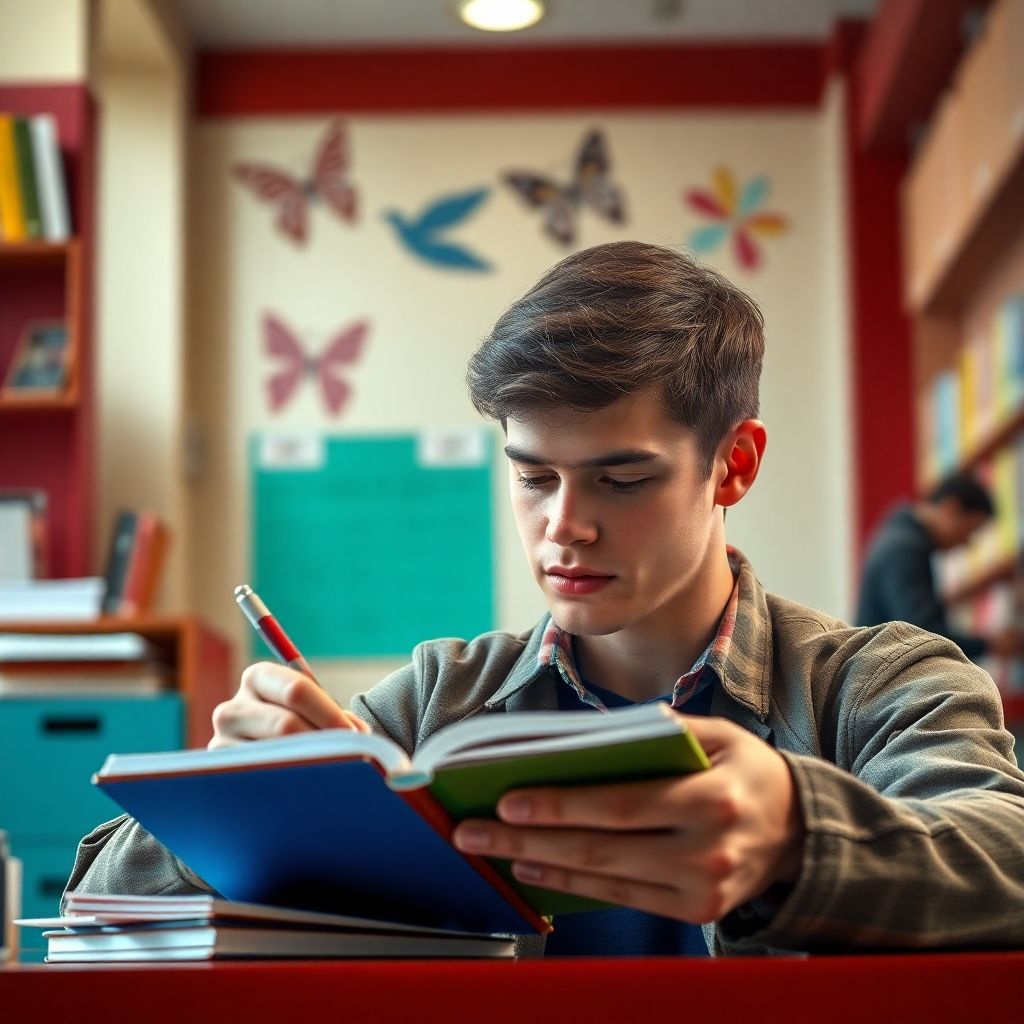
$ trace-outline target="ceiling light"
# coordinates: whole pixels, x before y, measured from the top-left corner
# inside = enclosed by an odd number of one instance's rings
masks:
[[[525,29],[537,23],[546,14],[543,0],[459,0],[457,8],[460,18],[471,27],[486,31],[504,32]]]

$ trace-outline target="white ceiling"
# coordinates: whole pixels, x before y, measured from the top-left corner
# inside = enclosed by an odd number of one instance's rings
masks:
[[[178,0],[196,44],[203,49],[428,45],[524,45],[598,42],[603,44],[676,43],[697,40],[823,40],[838,17],[869,17],[878,0],[550,0],[548,17],[532,29],[514,33],[485,33],[465,27],[453,14],[454,0]]]

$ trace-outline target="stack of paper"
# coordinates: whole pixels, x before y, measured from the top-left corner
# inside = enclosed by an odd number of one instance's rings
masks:
[[[78,621],[93,620],[99,617],[105,588],[105,581],[99,577],[48,579],[0,582],[0,621]]]
[[[142,636],[134,633],[76,634],[0,633],[0,696],[91,694],[152,694],[173,685],[173,671],[161,659],[161,652]]]
[[[225,901],[208,895],[176,896],[125,896],[70,893],[63,918],[18,919],[19,926],[42,928],[48,941],[47,962],[185,961],[236,958],[499,958],[514,956],[514,941],[507,936],[436,930],[360,918]]]

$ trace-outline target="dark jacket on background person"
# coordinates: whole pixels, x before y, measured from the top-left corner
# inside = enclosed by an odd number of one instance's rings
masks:
[[[937,549],[908,503],[894,509],[874,534],[864,562],[857,618],[859,625],[872,626],[891,621],[904,621],[950,639],[973,661],[985,656],[987,644],[984,638],[958,632],[949,625],[945,607],[936,590],[932,560]]]

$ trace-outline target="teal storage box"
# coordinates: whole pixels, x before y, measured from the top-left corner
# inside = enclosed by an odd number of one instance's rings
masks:
[[[8,832],[12,845],[79,839],[97,825],[121,813],[120,809],[91,783],[91,777],[110,753],[163,751],[180,749],[183,743],[183,709],[181,697],[174,693],[157,696],[148,695],[135,697],[13,698],[0,700],[0,826]]]

